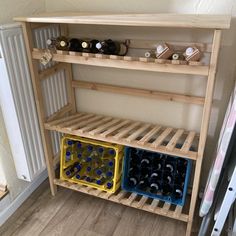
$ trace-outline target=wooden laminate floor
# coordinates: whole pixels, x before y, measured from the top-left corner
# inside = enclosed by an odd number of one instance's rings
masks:
[[[49,185],[46,180],[27,200],[15,213],[0,229],[0,236],[52,236],[56,235],[61,236],[143,236],[180,236],[185,235],[186,224],[182,222],[135,209],[77,192],[62,188],[60,188],[56,196],[52,197],[50,193]],[[197,235],[195,226],[193,235]]]

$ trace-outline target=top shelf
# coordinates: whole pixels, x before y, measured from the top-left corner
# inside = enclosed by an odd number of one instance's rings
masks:
[[[219,29],[226,29],[230,28],[231,15],[214,15],[196,14],[192,15],[188,14],[125,14],[105,13],[101,13],[61,12],[56,12],[54,13],[47,13],[39,14],[27,17],[18,17],[14,18],[15,21],[39,23],[59,23],[82,24],[107,25],[137,26],[169,27],[188,28],[196,28]]]

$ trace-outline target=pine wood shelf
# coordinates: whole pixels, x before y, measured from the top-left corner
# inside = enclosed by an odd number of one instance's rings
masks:
[[[206,76],[208,75],[209,67],[205,65],[183,65],[180,60],[178,64],[172,64],[170,60],[149,59],[140,57],[140,58],[131,57],[127,56],[124,57],[111,55],[109,56],[98,54],[84,53],[80,53],[70,52],[71,54],[67,51],[61,51],[61,53],[53,53],[53,61],[78,64],[89,65],[103,67],[107,67],[124,69],[149,71],[158,72],[169,73],[182,74],[199,75]],[[45,50],[41,49],[34,48],[32,54],[33,59],[39,59],[42,57]]]
[[[65,181],[58,179],[54,179],[54,183],[59,186],[65,187],[76,191],[84,193],[104,199],[131,207],[146,211],[156,214],[176,219],[186,222],[188,221],[188,214],[183,212],[188,212],[189,208],[189,204],[184,207],[172,204],[159,200],[150,198],[133,193],[126,192],[120,189],[115,193],[108,193],[94,188],[81,185],[75,184]]]
[[[211,15],[201,14],[202,15],[187,14],[124,14],[110,13],[82,12],[56,12],[52,13],[43,13],[27,17],[17,17],[13,20],[26,22],[47,23],[53,23],[76,24],[85,24],[102,25],[135,26],[167,27],[188,28],[226,29],[230,27],[230,22],[231,18],[230,15]]]
[[[106,116],[87,113],[77,113],[72,115],[57,119],[44,124],[46,129],[79,136],[125,145],[157,152],[159,152],[171,155],[183,157],[195,160],[197,159],[197,149],[199,136],[193,131],[186,131],[182,129],[176,129],[169,127],[164,127],[147,123],[117,118]],[[192,145],[196,148],[191,149]]]
[[[123,14],[101,13],[72,13],[48,13],[27,17],[19,17],[14,20],[22,22],[34,91],[49,177],[52,195],[56,195],[57,185],[96,196],[115,202],[186,222],[187,223],[186,236],[190,236],[191,232],[200,181],[201,169],[208,130],[211,111],[218,57],[220,48],[222,30],[230,27],[231,16],[203,15],[150,14]],[[112,195],[90,188],[70,183],[56,179],[54,167],[55,161],[49,131],[55,131],[139,148],[191,159],[196,161],[193,173],[193,183],[191,196],[183,208],[148,198],[120,191]],[[49,30],[53,36],[53,29],[57,30],[59,35],[68,36],[68,24],[75,24],[132,26],[173,28],[173,35],[178,28],[201,29],[208,29],[213,36],[211,43],[196,42],[173,42],[174,51],[183,52],[187,46],[198,46],[203,55],[203,60],[206,65],[197,62],[175,61],[126,56],[124,57],[95,54],[58,51],[53,54],[53,61],[60,62],[52,67],[48,66],[39,71],[38,59],[42,57],[44,50],[38,48],[42,47],[43,43],[37,45],[37,41],[33,34],[36,30],[45,31],[40,35],[48,35]],[[77,112],[75,94],[76,88],[88,89],[159,99],[178,102],[191,103],[203,106],[201,125],[199,135],[194,131],[188,131],[171,127],[163,127],[159,125],[101,115]],[[203,97],[192,96],[191,94],[181,94],[152,90],[132,88],[128,87],[86,82],[79,78],[74,79],[70,63],[94,66],[167,73],[205,76],[207,80],[206,90]],[[68,103],[57,109],[50,116],[46,115],[45,102],[42,89],[45,80],[49,80],[62,68],[66,82],[65,86],[68,93]],[[148,50],[156,46],[156,40],[151,40],[130,40],[131,49],[140,50]],[[123,26],[122,30],[129,30]],[[137,54],[142,52],[137,50]],[[58,102],[52,99],[54,103]]]

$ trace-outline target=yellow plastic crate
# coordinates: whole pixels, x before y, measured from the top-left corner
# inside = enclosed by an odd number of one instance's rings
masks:
[[[61,141],[61,149],[60,172],[60,179],[70,181],[68,182],[76,183],[95,188],[99,189],[103,191],[114,193],[121,185],[121,179],[122,165],[124,154],[124,146],[90,139],[69,135],[65,135]],[[105,162],[109,162],[110,165],[113,160],[114,165],[107,167],[109,171],[107,173],[111,174],[113,170],[113,176],[111,177],[104,176],[104,172],[101,179],[98,174],[99,168],[105,167]],[[87,156],[85,156],[86,149],[81,152],[81,146],[88,149],[88,146],[93,147],[93,151]],[[111,157],[107,156],[108,150],[113,150],[115,156]],[[99,156],[98,148],[104,149],[104,153]],[[100,179],[103,183],[99,183]],[[99,173],[100,175],[101,169]]]

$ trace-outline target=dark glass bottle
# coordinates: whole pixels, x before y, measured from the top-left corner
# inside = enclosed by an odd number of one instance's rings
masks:
[[[80,52],[82,52],[82,47],[81,42],[82,44],[81,40],[80,40],[76,38],[73,38],[69,40],[69,51]]]
[[[170,173],[174,172],[174,164],[171,162],[166,161],[165,166],[165,171],[172,172]]]
[[[67,37],[63,36],[59,36],[56,40],[56,49],[61,50],[67,51],[69,48],[69,42]]]
[[[110,39],[96,43],[96,47],[99,51],[101,53],[109,55],[118,55],[122,56],[126,55],[128,50],[128,46],[126,44],[114,41]]]
[[[163,166],[163,161],[161,159],[157,158],[153,158],[152,164],[152,168],[156,171],[161,170]]]
[[[156,194],[156,193],[161,191],[161,188],[159,183],[157,182],[155,183],[151,183],[150,186],[150,192],[154,194]]]
[[[178,159],[177,160],[177,173],[180,175],[185,175],[187,168],[187,164],[188,164],[187,160],[183,159],[184,158],[180,158]]]
[[[163,181],[166,183],[170,184],[173,183],[173,175],[172,177],[171,173],[165,172],[167,173],[164,173],[163,177]]]
[[[154,183],[158,182],[161,178],[161,172],[152,172],[152,174],[150,176],[150,183]]]
[[[129,178],[128,181],[128,185],[131,187],[135,187],[138,183],[138,178],[137,178],[134,176],[133,176]]]
[[[141,179],[138,183],[137,187],[141,190],[143,191],[147,191],[146,190],[148,186],[148,182],[147,178],[142,178],[144,179]]]
[[[82,46],[82,50],[83,52],[94,53],[98,53],[99,51],[96,46],[99,41],[95,39],[91,40],[86,40],[82,41],[81,46]]]
[[[148,168],[150,166],[151,162],[149,158],[145,156],[141,161],[140,163],[140,167],[143,168]]]
[[[170,196],[172,194],[173,190],[172,186],[169,184],[165,183],[162,185],[162,189],[163,195],[168,196]]]
[[[183,188],[182,187],[177,185],[177,186],[174,187],[174,191],[173,192],[174,198],[178,198],[176,199],[182,198],[183,194]]]
[[[133,166],[135,167],[130,167],[128,171],[128,175],[130,176],[134,176],[138,175],[139,171],[137,167]]]

